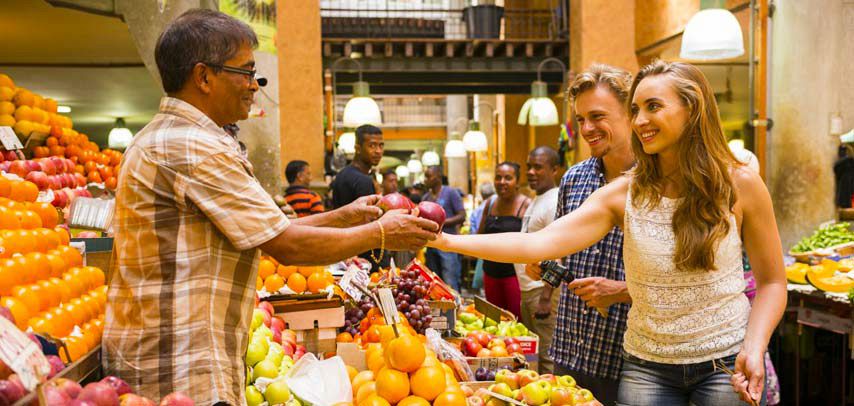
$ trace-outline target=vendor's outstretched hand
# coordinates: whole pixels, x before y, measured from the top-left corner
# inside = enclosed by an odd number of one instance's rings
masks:
[[[417,217],[417,208],[410,213],[406,210],[391,210],[387,212],[378,220],[382,225],[385,235],[385,248],[392,250],[418,250],[429,242],[436,239],[439,228],[438,224],[432,221],[422,218]]]
[[[340,219],[342,224],[346,227],[361,225],[375,220],[383,215],[382,210],[376,206],[380,199],[380,195],[369,195],[360,197],[351,203],[340,208]]]

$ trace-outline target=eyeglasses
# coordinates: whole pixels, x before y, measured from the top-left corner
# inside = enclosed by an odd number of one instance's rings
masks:
[[[250,70],[224,65],[210,64],[206,63],[206,65],[223,70],[223,71],[240,74],[247,76],[252,80],[256,80],[259,86],[262,87],[266,86],[268,81],[266,77],[260,76],[256,70]]]

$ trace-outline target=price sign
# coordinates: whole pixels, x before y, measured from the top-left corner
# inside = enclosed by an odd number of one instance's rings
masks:
[[[380,307],[387,325],[395,325],[401,321],[398,314],[397,306],[390,288],[382,288],[378,290],[379,295]]]
[[[475,297],[474,301],[475,305],[475,309],[486,317],[497,322],[501,321],[502,310],[498,307],[479,297]]]
[[[0,317],[0,359],[13,371],[19,376],[24,387],[29,391],[34,390],[38,384],[44,382],[51,371],[50,365],[38,346],[32,341],[12,323],[3,317]]]
[[[363,296],[363,291],[366,290],[370,278],[366,271],[357,266],[352,265],[349,266],[344,274],[339,281],[339,285],[345,293],[358,302]]]
[[[0,127],[0,142],[6,150],[14,150],[23,149],[23,146],[12,128],[7,126],[2,126],[4,127]]]

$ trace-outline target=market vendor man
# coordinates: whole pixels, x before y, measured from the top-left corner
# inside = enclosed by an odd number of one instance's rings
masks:
[[[261,250],[285,264],[328,264],[374,248],[417,249],[436,236],[437,224],[402,212],[383,213],[375,206],[378,196],[367,196],[337,210],[289,221],[254,177],[251,164],[240,154],[238,144],[221,127],[247,118],[259,81],[254,67],[253,50],[257,45],[257,37],[248,25],[214,10],[190,10],[168,25],[157,41],[155,58],[166,95],[161,101],[158,115],[135,137],[125,154],[117,188],[115,220],[115,251],[117,259],[111,277],[102,345],[104,372],[125,379],[138,394],[157,400],[176,390],[186,393],[201,405],[220,404],[245,405],[244,355],[254,300],[254,287]]]

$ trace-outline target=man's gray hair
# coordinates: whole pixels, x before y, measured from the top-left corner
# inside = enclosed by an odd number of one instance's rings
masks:
[[[258,39],[252,28],[245,23],[219,11],[204,9],[191,9],[184,13],[168,25],[158,39],[155,50],[155,59],[165,92],[172,93],[182,89],[189,77],[192,70],[197,63],[204,63],[217,72],[224,63],[235,56],[242,45],[258,46]]]
[[[495,194],[495,189],[493,183],[487,182],[485,182],[480,185],[480,193],[483,199],[486,199],[490,197]]]

